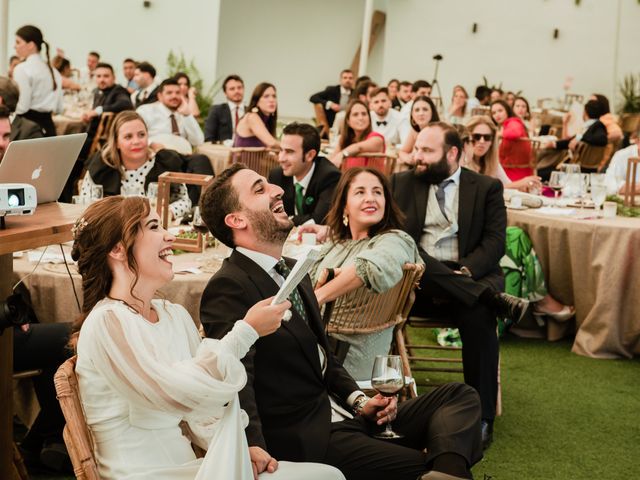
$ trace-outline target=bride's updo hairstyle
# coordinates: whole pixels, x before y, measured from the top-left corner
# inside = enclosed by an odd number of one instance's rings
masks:
[[[80,329],[87,316],[98,302],[108,296],[112,285],[113,277],[108,262],[108,255],[118,243],[122,243],[126,254],[128,266],[136,277],[131,287],[132,292],[138,280],[138,269],[133,253],[133,248],[136,237],[142,226],[142,221],[149,215],[150,207],[148,200],[143,197],[133,197],[111,196],[95,202],[86,209],[82,217],[77,220],[72,230],[74,240],[71,254],[82,277],[83,301],[81,312],[72,329],[71,344],[75,346]]]

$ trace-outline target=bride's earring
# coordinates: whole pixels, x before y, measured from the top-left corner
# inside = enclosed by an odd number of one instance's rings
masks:
[[[349,223],[349,220],[347,215],[345,214],[343,214],[343,223],[345,227],[347,227]]]

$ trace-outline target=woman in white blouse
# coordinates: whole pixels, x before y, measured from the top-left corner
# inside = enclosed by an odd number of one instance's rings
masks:
[[[15,41],[15,49],[17,56],[25,60],[16,66],[13,72],[13,78],[18,84],[20,91],[19,100],[16,109],[16,114],[35,122],[40,125],[44,132],[45,136],[55,136],[56,132],[52,117],[52,112],[58,113],[62,111],[62,80],[58,71],[52,68],[49,62],[49,45],[43,38],[42,32],[36,26],[26,25],[17,30]],[[46,48],[46,61],[39,55],[43,44]]]
[[[94,185],[102,185],[104,196],[123,195],[146,195],[149,183],[158,182],[158,176],[167,171],[183,172],[184,157],[174,150],[164,149],[162,145],[154,144],[148,146],[148,130],[142,118],[136,111],[128,110],[117,114],[109,131],[108,139],[104,147],[90,158],[87,165],[87,172],[83,180],[80,192],[81,197],[86,203],[92,199],[92,189]],[[174,218],[183,217],[190,209],[192,204],[185,184],[173,184],[170,193],[170,210]]]
[[[155,297],[157,291],[173,279],[171,248],[175,238],[162,228],[159,217],[145,198],[113,196],[92,204],[75,224],[72,254],[83,280],[84,301],[81,315],[75,325],[72,340],[76,345],[79,388],[86,420],[95,442],[95,452],[101,479],[149,479],[158,480],[229,479],[254,480],[252,462],[268,461],[267,473],[259,476],[271,479],[345,479],[338,470],[326,465],[279,462],[271,458],[251,458],[244,431],[248,419],[239,406],[238,392],[246,385],[247,377],[241,360],[259,337],[271,334],[278,329],[289,302],[272,306],[269,299],[258,302],[222,340],[201,339],[194,322],[183,307]],[[197,459],[190,442],[208,450],[204,458]]]

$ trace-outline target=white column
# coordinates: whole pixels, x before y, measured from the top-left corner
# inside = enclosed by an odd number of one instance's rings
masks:
[[[371,26],[373,11],[373,0],[366,0],[364,13],[362,34],[360,54],[358,73],[358,76],[366,75],[368,58]]]
[[[0,0],[0,75],[6,76],[8,71],[8,62],[9,58],[8,51],[9,31],[8,33],[9,0]]]

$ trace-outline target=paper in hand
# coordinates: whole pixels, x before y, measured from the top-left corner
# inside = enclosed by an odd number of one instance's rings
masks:
[[[319,254],[318,250],[310,249],[303,259],[298,260],[271,303],[273,305],[280,304],[287,300],[289,296],[308,272],[313,264],[318,260]]]

